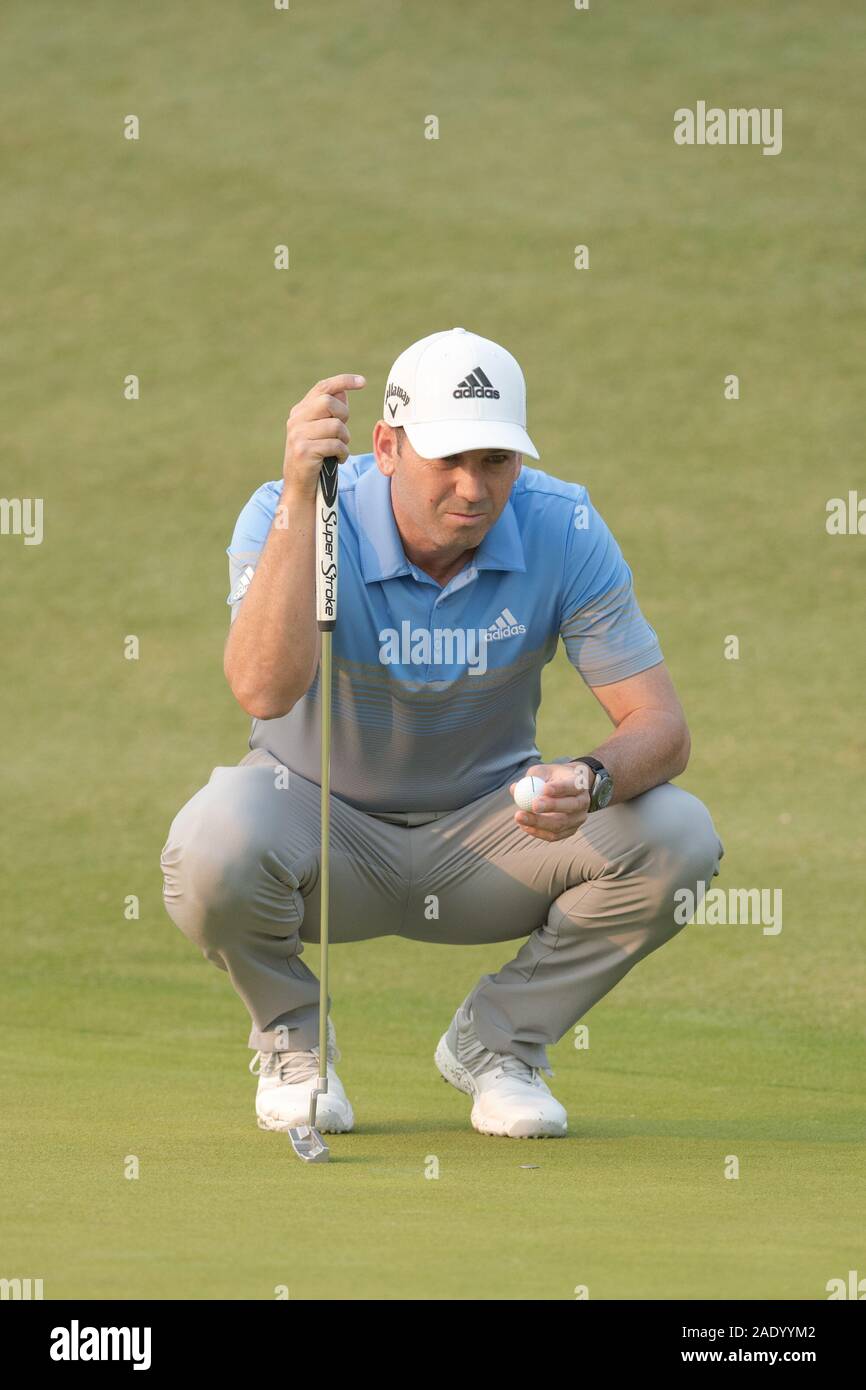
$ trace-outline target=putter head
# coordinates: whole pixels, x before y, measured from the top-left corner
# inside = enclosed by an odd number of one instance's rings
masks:
[[[329,1149],[318,1130],[308,1125],[288,1129],[289,1138],[296,1155],[304,1161],[311,1163],[324,1163],[329,1161]]]

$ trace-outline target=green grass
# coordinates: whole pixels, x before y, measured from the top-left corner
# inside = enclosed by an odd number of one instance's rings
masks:
[[[46,1297],[270,1298],[285,1283],[292,1298],[569,1298],[585,1283],[592,1298],[824,1298],[826,1280],[863,1265],[863,1104],[864,650],[866,539],[825,535],[825,501],[862,484],[862,164],[851,134],[862,111],[863,16],[846,3],[661,0],[650,8],[484,0],[471,6],[293,2],[290,12],[224,3],[32,5],[13,0],[0,20],[4,174],[0,371],[4,401],[3,495],[45,498],[45,543],[0,536],[4,753],[2,1277],[44,1277]],[[554,1047],[554,1089],[570,1110],[570,1138],[538,1145],[485,1139],[468,1128],[468,1103],[437,1079],[431,1050],[467,989],[511,955],[509,946],[455,950],[386,940],[333,952],[331,993],[358,1130],[334,1141],[327,1170],[299,1165],[284,1138],[255,1128],[245,1012],[222,974],[207,966],[163,914],[158,857],[171,817],[217,765],[240,760],[248,726],[222,681],[228,541],[238,511],[258,483],[279,475],[286,413],[319,375],[357,369],[371,384],[353,400],[353,448],[366,451],[389,363],[415,337],[458,323],[505,343],[522,361],[542,468],[587,485],[623,548],[687,709],[694,750],[683,784],[708,803],[726,847],[722,885],[783,888],[784,929],[688,927],[591,1011],[589,1051]],[[675,147],[672,112],[695,102],[784,108],[784,152]],[[560,653],[546,674],[539,738],[544,757],[578,752],[603,736],[604,717]],[[141,117],[140,142],[120,138],[127,113]],[[591,270],[572,270],[576,243],[590,245]],[[123,400],[123,377],[140,374],[141,400]],[[723,400],[723,377],[740,375],[741,400]],[[123,919],[125,895],[141,896],[141,920]],[[271,268],[279,242],[290,245],[291,270]],[[122,659],[127,633],[141,638],[141,660]],[[441,139],[424,141],[423,120],[438,114]],[[740,636],[740,661],[722,657],[729,633]],[[739,1157],[740,1179],[724,1179],[726,1156]],[[124,1178],[125,1156],[139,1157],[140,1178]]]

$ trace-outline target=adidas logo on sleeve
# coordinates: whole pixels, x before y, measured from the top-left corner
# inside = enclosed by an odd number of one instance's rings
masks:
[[[236,586],[231,593],[227,601],[230,604],[238,602],[244,597],[254,575],[255,571],[252,565],[247,565],[243,570],[239,578]]]

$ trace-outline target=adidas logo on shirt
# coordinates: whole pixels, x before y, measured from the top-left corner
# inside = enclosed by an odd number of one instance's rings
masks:
[[[527,628],[516,619],[510,609],[504,608],[494,622],[486,631],[486,641],[500,640],[517,635],[525,634]]]
[[[458,385],[453,394],[454,398],[478,398],[499,399],[500,394],[480,367],[476,367]]]

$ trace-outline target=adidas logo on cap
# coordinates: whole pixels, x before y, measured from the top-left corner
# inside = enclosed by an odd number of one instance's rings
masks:
[[[476,398],[499,399],[500,394],[480,367],[476,367],[458,385],[453,394],[453,398]]]

